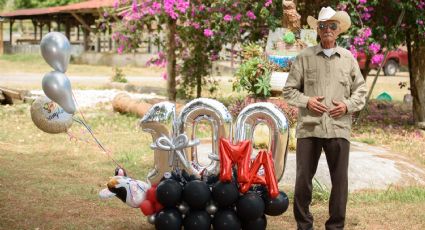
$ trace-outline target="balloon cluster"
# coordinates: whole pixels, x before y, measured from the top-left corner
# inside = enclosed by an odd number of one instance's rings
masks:
[[[266,215],[276,216],[285,212],[289,204],[286,194],[279,190],[277,181],[283,176],[285,165],[289,137],[288,124],[285,114],[274,105],[270,103],[254,103],[243,109],[236,119],[236,123],[233,129],[233,118],[225,106],[216,100],[204,98],[198,98],[187,103],[177,116],[175,104],[168,102],[161,102],[154,105],[139,122],[141,128],[152,135],[152,142],[151,147],[154,151],[154,167],[147,175],[148,183],[154,184],[145,192],[139,184],[140,193],[146,192],[145,200],[140,202],[140,209],[147,217],[149,223],[154,224],[156,229],[211,229],[265,229],[267,225]],[[210,164],[201,164],[197,149],[200,142],[196,137],[196,127],[203,121],[210,123],[212,132],[212,152],[208,154]],[[252,159],[252,144],[255,128],[259,123],[264,123],[268,126],[271,138],[268,149],[262,150]],[[133,194],[133,190],[125,184],[113,182],[114,187],[108,185],[109,191],[132,207],[135,202],[127,202],[133,199],[127,194]],[[134,180],[127,178],[115,178],[119,179]]]
[[[183,172],[179,175],[176,171],[163,178],[156,188],[156,199],[164,208],[158,212],[148,215],[148,222],[155,225],[155,228],[161,230],[171,230],[184,228],[189,230],[194,229],[198,230],[214,228],[218,230],[225,229],[253,229],[257,230],[266,229],[267,223],[266,215],[276,216],[282,214],[287,210],[289,203],[287,196],[284,192],[280,192],[278,196],[274,198],[270,198],[266,188],[262,186],[254,186],[245,194],[239,193],[238,184],[233,182],[225,182],[219,181],[217,176],[210,176],[205,180],[200,180]],[[143,202],[141,207],[144,214],[146,214]]]
[[[56,32],[51,32],[44,36],[40,44],[41,52],[44,59],[54,70],[54,71],[48,73],[43,77],[42,84],[42,88],[45,94],[50,100],[47,100],[44,96],[37,99],[35,104],[31,109],[31,114],[33,122],[42,130],[48,133],[55,133],[64,132],[72,125],[72,115],[76,112],[76,107],[73,99],[70,81],[64,73],[66,72],[70,59],[71,51],[71,46],[69,41],[62,33]]]

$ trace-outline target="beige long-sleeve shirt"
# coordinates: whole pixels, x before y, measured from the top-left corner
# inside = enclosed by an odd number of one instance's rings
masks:
[[[334,54],[328,57],[323,53],[323,48],[319,45],[313,47],[309,47],[303,50],[297,57],[292,66],[285,86],[283,89],[283,98],[290,104],[299,108],[296,138],[310,137],[331,138],[341,138],[350,139],[351,127],[352,120],[351,114],[362,109],[365,104],[365,99],[367,91],[364,79],[360,71],[357,61],[349,51],[341,47],[336,46]],[[331,110],[334,106],[332,100],[344,102],[347,107],[347,113],[340,118],[334,119],[326,111],[323,115],[318,115],[307,109],[308,98],[313,96],[324,96],[323,103]]]

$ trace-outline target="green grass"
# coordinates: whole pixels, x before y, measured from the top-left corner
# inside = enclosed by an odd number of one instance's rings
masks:
[[[414,186],[412,187],[401,188],[397,187],[388,187],[388,189],[384,191],[365,191],[353,194],[350,198],[350,202],[361,202],[374,203],[391,202],[414,203],[421,203],[425,204],[425,187],[416,187]]]
[[[4,131],[0,132],[0,195],[0,229],[152,229],[139,209],[132,209],[117,199],[103,201],[98,198],[98,193],[113,174],[115,166],[107,156],[91,141],[87,143],[82,140],[91,140],[87,132],[78,124],[74,124],[71,131],[80,141],[70,141],[66,134],[46,134],[36,128],[29,117],[29,105],[22,104],[13,106],[0,107],[0,126]],[[386,190],[361,191],[349,194],[346,229],[406,229],[422,229],[425,225],[425,215],[422,211],[425,207],[425,187],[399,187],[393,186]],[[153,165],[153,152],[149,147],[152,140],[150,135],[137,129],[137,117],[114,113],[104,107],[95,107],[83,111],[86,118],[96,135],[119,163],[123,165],[134,178],[144,180],[149,170]],[[329,189],[315,182],[311,209],[315,219],[315,226],[322,230],[327,217]],[[268,229],[295,229],[295,221],[292,213],[293,195],[293,188],[284,188],[289,197],[291,205],[286,213],[277,217],[268,217]]]

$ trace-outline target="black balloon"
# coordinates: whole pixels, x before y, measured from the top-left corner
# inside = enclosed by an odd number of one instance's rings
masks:
[[[265,215],[263,215],[263,216],[254,220],[251,220],[242,222],[242,229],[245,230],[262,230],[266,229],[267,225],[267,220]]]
[[[186,184],[183,191],[183,200],[188,204],[191,209],[204,209],[206,206],[211,197],[211,193],[209,188],[207,184],[203,181],[197,180],[193,180]]]
[[[263,200],[260,195],[254,192],[249,192],[240,197],[236,205],[238,217],[243,220],[253,220],[261,217],[264,213],[265,205]]]
[[[181,201],[182,187],[179,183],[172,179],[167,179],[165,180],[160,182],[158,186],[156,191],[157,199],[164,207],[170,207],[168,208],[174,207]]]
[[[213,199],[217,205],[219,207],[224,208],[222,207],[227,207],[233,204],[237,201],[239,194],[239,192],[235,184],[231,182],[230,183],[226,183],[219,181],[213,186],[212,193],[212,195]]]
[[[267,193],[264,200],[265,204],[265,214],[272,216],[277,216],[283,214],[288,208],[289,204],[289,200],[286,194],[282,191],[280,191],[278,196],[272,200]]]
[[[236,214],[233,210],[229,209],[224,209],[226,210],[221,210],[216,213],[213,220],[213,226],[214,230],[240,230],[241,226],[241,224]]]
[[[208,230],[210,229],[211,221],[210,215],[205,211],[201,211],[195,210],[189,212],[184,219],[183,224],[185,230]]]
[[[161,211],[156,215],[155,222],[155,229],[160,230],[181,230],[182,220],[181,214],[177,209],[173,208],[168,208]]]

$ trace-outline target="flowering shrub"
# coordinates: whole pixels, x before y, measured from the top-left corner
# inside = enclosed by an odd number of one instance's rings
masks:
[[[223,44],[234,44],[238,42],[255,41],[266,38],[269,28],[273,29],[280,24],[279,18],[282,7],[282,3],[278,1],[262,0],[254,2],[246,0],[234,1],[208,0],[204,1],[174,0],[116,0],[114,6],[116,11],[106,14],[105,21],[113,15],[120,17],[122,21],[111,22],[114,32],[113,39],[116,41],[119,53],[139,48],[141,43],[148,41],[144,36],[152,36],[167,54],[172,53],[171,57],[176,57],[177,60],[169,60],[174,67],[167,70],[167,78],[173,80],[177,74],[182,75],[181,92],[187,92],[187,89],[197,87],[197,96],[200,96],[201,88],[203,82],[202,78],[210,74],[211,61],[216,60]],[[168,40],[160,39],[164,29],[173,35],[167,36]]]
[[[348,12],[351,18],[352,22],[349,32],[351,40],[349,49],[356,58],[359,51],[364,52],[367,58],[367,62],[377,65],[381,65],[384,59],[382,48],[393,49],[404,42],[406,37],[406,33],[414,33],[417,37],[418,41],[423,41],[425,37],[425,28],[424,24],[425,16],[425,0],[408,0],[404,1],[394,0],[386,0],[382,1],[374,0],[344,0],[340,1],[334,1],[338,10],[343,10]],[[401,9],[405,9],[406,11],[401,27],[395,29],[396,21],[401,13]],[[363,72],[364,76],[368,73]],[[394,32],[398,29],[398,33]]]
[[[298,108],[288,105],[287,102],[280,98],[275,99],[277,100],[270,100],[268,101],[272,103],[274,104],[282,110],[285,114],[288,120],[290,125],[292,126],[296,123],[298,114]],[[227,103],[227,108],[228,106],[229,110],[233,117],[237,117],[242,110],[244,108],[250,104],[253,103],[262,101],[266,101],[268,100],[249,100],[246,98],[238,98],[229,103]]]

